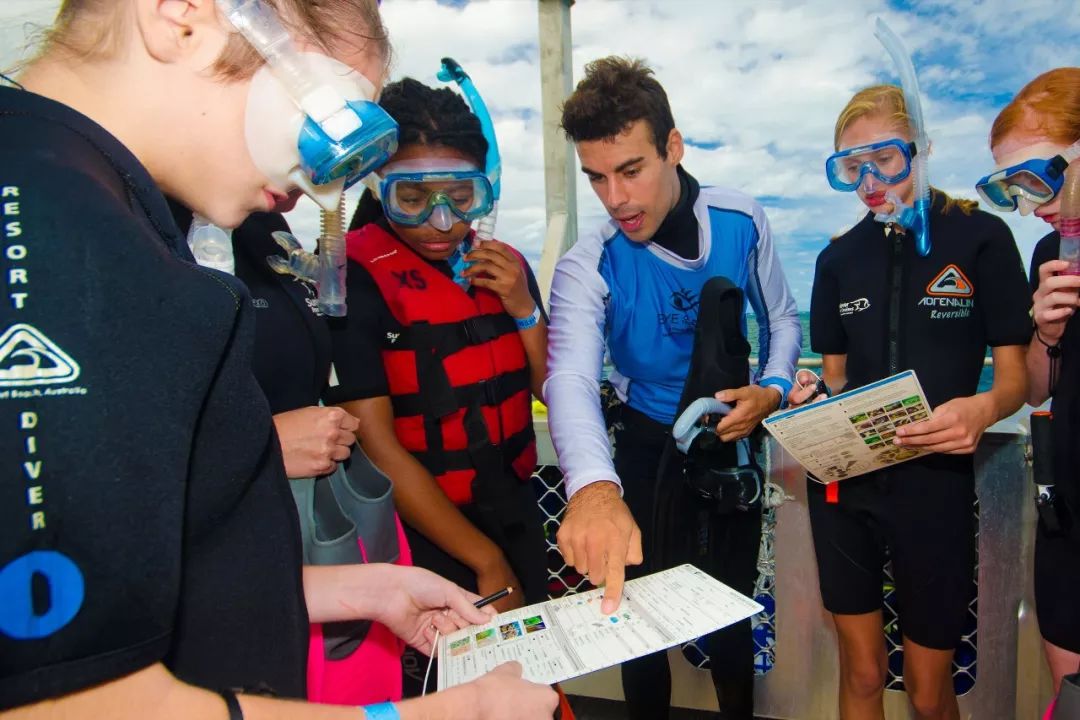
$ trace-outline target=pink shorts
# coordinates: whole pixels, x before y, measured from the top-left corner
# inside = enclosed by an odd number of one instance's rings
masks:
[[[308,698],[310,702],[356,706],[401,700],[402,691],[402,676],[401,657],[405,644],[380,623],[373,623],[364,641],[350,656],[341,660],[327,660],[324,654],[322,624],[311,624],[307,676]],[[395,565],[412,566],[411,553],[399,518],[395,516],[399,543],[399,557]],[[366,554],[361,543],[361,551],[366,559]]]

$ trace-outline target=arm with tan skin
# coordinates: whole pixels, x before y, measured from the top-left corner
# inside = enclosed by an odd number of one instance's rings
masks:
[[[473,286],[485,288],[498,295],[507,313],[516,320],[528,318],[535,311],[536,303],[529,290],[526,274],[518,258],[507,245],[496,240],[480,243],[465,257],[471,264],[462,274],[470,279]],[[542,316],[534,326],[518,332],[525,349],[530,372],[530,386],[534,396],[542,399],[542,388],[546,373],[547,339],[547,324]]]
[[[327,474],[333,471],[337,462],[345,461],[350,455],[352,444],[356,443],[355,432],[359,422],[341,408],[312,406],[275,414],[273,419],[281,447],[287,477],[291,479],[313,477]]]
[[[86,718],[108,718],[112,720],[184,720],[191,718],[226,720],[228,715],[224,701],[218,694],[180,682],[159,663],[124,677],[75,693],[0,713],[0,720],[82,720]],[[394,703],[403,720],[497,720],[511,716],[518,720],[551,720],[559,696],[550,687],[521,680],[521,665],[511,662],[500,666],[477,680],[424,697]],[[256,696],[237,697],[246,720],[360,720],[367,715],[354,707],[313,704]]]
[[[393,410],[389,397],[381,396],[342,403],[342,408],[359,421],[357,436],[364,450],[375,465],[393,480],[396,506],[403,519],[444,551],[471,569],[477,576],[478,592],[487,595],[509,585],[520,590],[521,586],[499,547],[471,523],[447,497],[428,470],[399,443],[393,427]],[[524,599],[519,591],[496,603],[495,607],[501,611],[519,607]]]
[[[952,399],[934,408],[931,419],[898,428],[895,441],[897,445],[915,447],[948,454],[969,454],[974,452],[983,433],[989,426],[1019,409],[1027,396],[1026,345],[993,347],[994,376],[992,389],[972,396]]]
[[[603,613],[614,613],[621,600],[626,566],[643,562],[641,532],[622,497],[621,488],[612,461],[610,443],[602,411],[599,385],[605,348],[604,326],[606,285],[597,270],[597,255],[602,244],[595,236],[583,238],[557,263],[550,294],[551,321],[545,399],[549,408],[549,428],[563,473],[568,502],[557,535],[558,547],[567,564],[588,577],[593,584],[604,585]]]
[[[486,622],[495,610],[480,610],[471,605],[478,597],[421,568],[374,564],[368,565],[309,567],[304,568],[304,592],[312,622],[360,619],[377,620],[422,652],[431,652],[435,626],[444,634],[469,625]],[[0,714],[0,720],[60,720],[105,717],[115,720],[179,720],[183,718],[211,718],[223,720],[228,716],[223,700],[217,694],[182,683],[159,663],[129,675],[55,700],[44,701]],[[550,719],[558,700],[551,688],[522,680],[520,666],[510,662],[473,682],[422,698],[395,703],[403,720],[453,720],[471,718],[490,720],[511,716],[533,720]],[[239,697],[246,720],[356,720],[365,716],[355,708],[311,704],[252,696]]]
[[[832,393],[839,392],[846,384],[846,354],[844,355],[823,355],[821,378]],[[811,398],[815,385],[813,378],[809,371],[801,370],[796,375],[796,382],[793,386],[788,396],[788,402],[790,406],[796,406],[811,401],[815,402],[825,399],[824,393]]]
[[[1042,404],[1050,395],[1049,382],[1050,358],[1047,352],[1047,345],[1056,345],[1063,336],[1066,325],[1080,303],[1078,292],[1080,288],[1080,275],[1054,275],[1068,268],[1068,263],[1060,260],[1051,260],[1039,266],[1039,285],[1033,296],[1033,318],[1038,334],[1033,336],[1027,349],[1026,362],[1028,381],[1028,391],[1027,402],[1034,406]]]
[[[838,392],[847,384],[846,369],[846,354],[842,355],[823,355],[822,360],[822,378],[828,387],[834,392]]]

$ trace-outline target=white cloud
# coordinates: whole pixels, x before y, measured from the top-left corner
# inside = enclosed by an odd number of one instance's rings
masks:
[[[934,184],[966,197],[974,197],[973,183],[992,166],[986,140],[993,116],[1023,83],[1051,67],[1075,63],[1074,38],[1080,35],[1080,16],[1071,0],[1026,0],[1021,10],[1003,8],[1000,2],[854,0],[577,0],[572,10],[574,78],[580,78],[586,61],[611,53],[639,56],[649,61],[669,94],[677,124],[687,137],[714,149],[690,147],[684,165],[704,183],[733,186],[761,198],[770,216],[775,238],[801,307],[807,308],[814,256],[829,237],[859,219],[862,208],[852,196],[833,192],[824,181],[821,164],[830,151],[835,117],[856,88],[897,78],[887,54],[873,35],[873,19],[880,14],[914,53],[933,150],[930,178]],[[493,112],[504,163],[504,186],[498,233],[538,261],[544,233],[544,195],[537,12],[534,0],[477,0],[459,8],[428,0],[383,0],[382,11],[396,51],[392,79],[409,75],[433,85],[441,56],[451,55],[469,72]],[[0,67],[11,64],[24,40],[26,22],[48,23],[58,4],[55,0],[4,0],[0,5]],[[1045,227],[1032,219],[1006,216],[1026,260]],[[604,218],[603,210],[584,181],[577,184],[581,228]],[[288,218],[299,236],[313,237],[318,227],[313,204],[304,204]]]

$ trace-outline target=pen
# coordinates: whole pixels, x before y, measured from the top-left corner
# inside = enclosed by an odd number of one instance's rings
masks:
[[[498,591],[475,602],[474,605],[478,609],[497,601],[509,595],[513,592],[513,588],[509,586]]]

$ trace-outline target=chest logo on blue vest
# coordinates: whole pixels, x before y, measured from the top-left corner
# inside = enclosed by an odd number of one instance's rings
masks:
[[[696,326],[700,301],[698,293],[685,288],[681,288],[672,292],[669,301],[668,312],[660,313],[658,320],[665,336],[689,333],[693,333]]]

